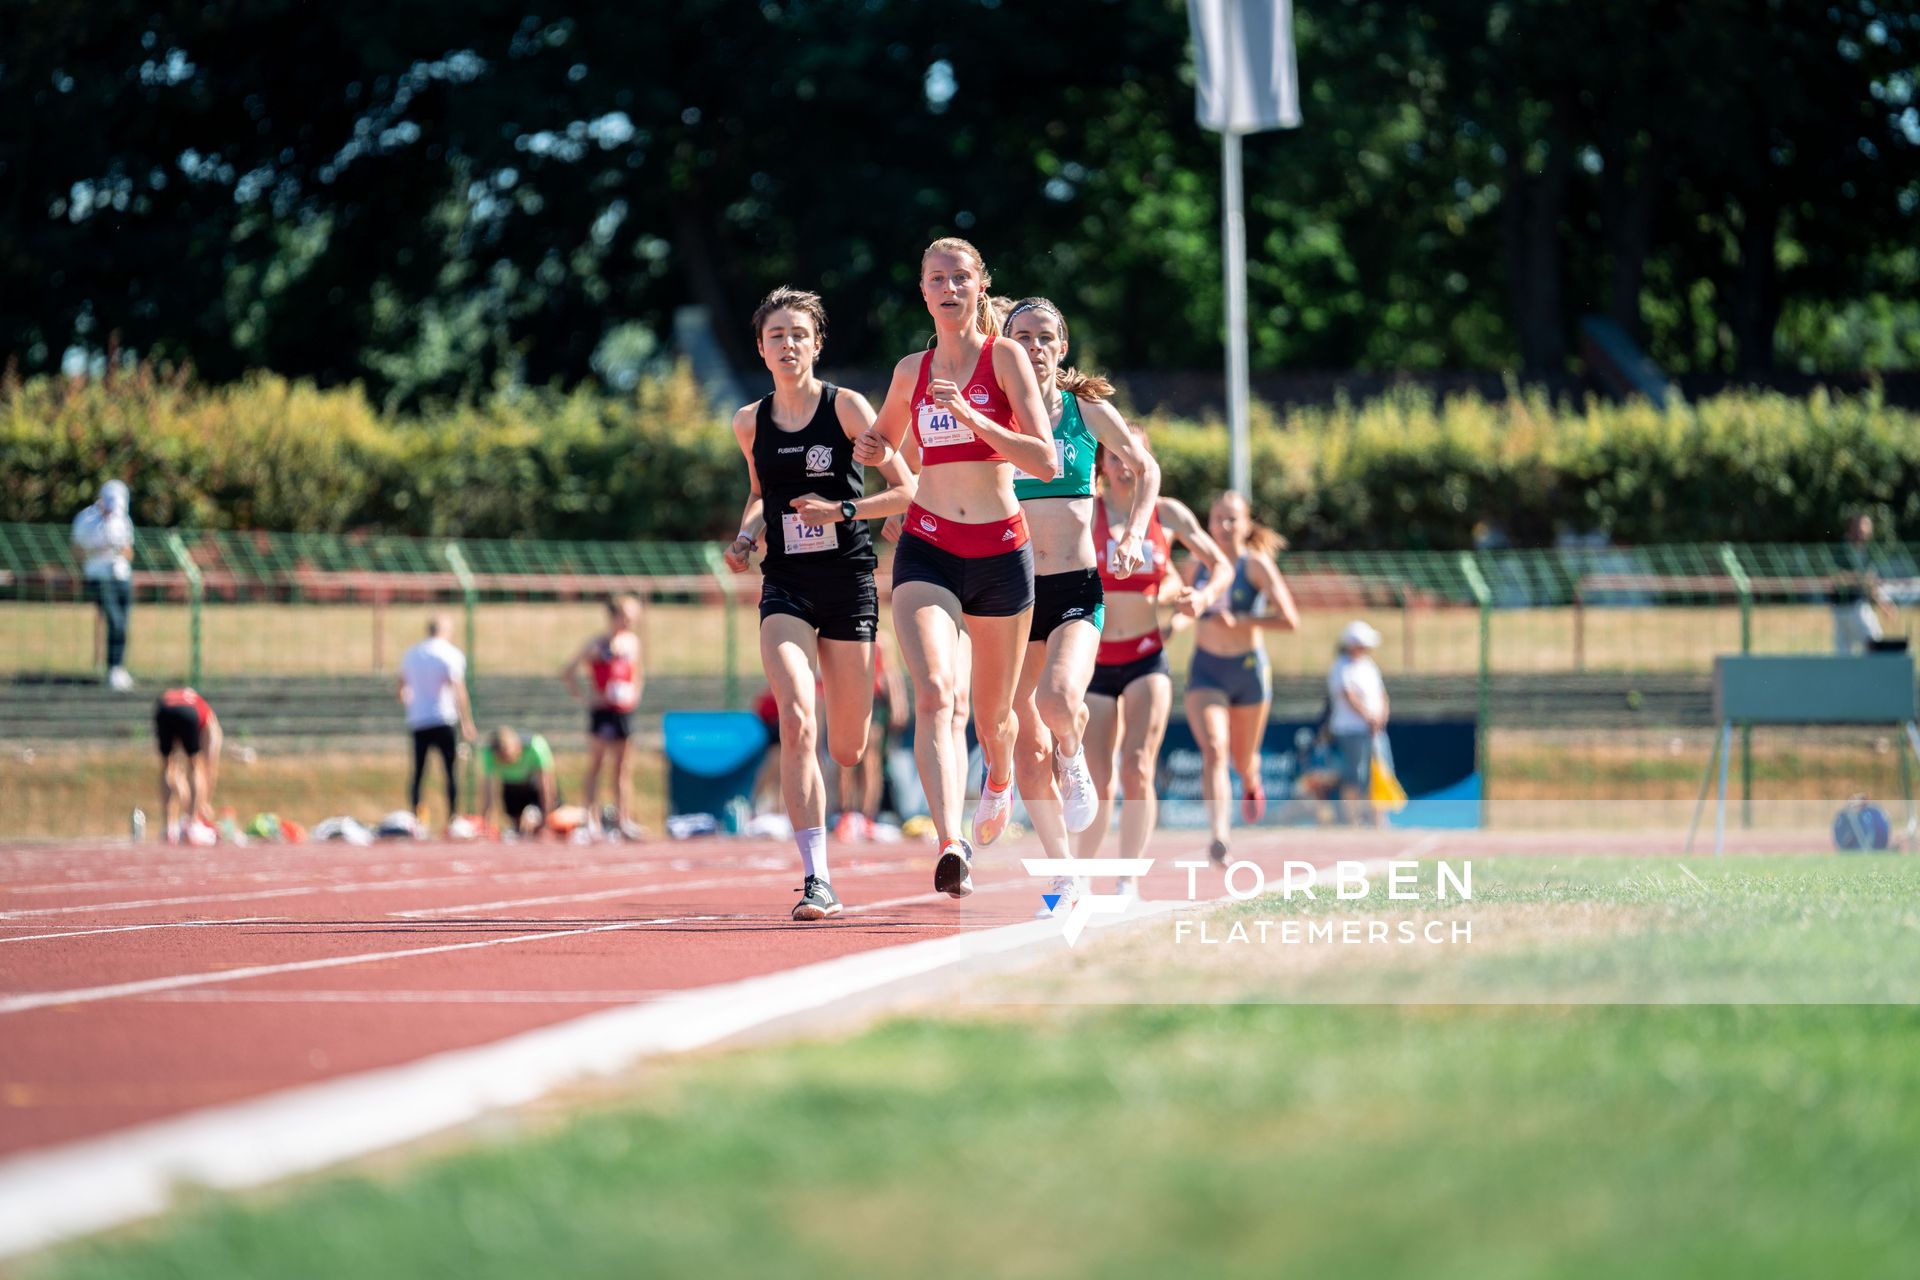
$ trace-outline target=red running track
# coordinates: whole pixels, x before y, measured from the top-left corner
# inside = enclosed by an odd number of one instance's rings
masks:
[[[485,1043],[603,1009],[936,936],[1030,921],[1045,885],[1024,875],[1016,860],[1039,855],[1030,840],[982,852],[973,897],[957,902],[931,892],[932,853],[924,844],[866,845],[836,851],[833,882],[850,909],[836,920],[800,926],[787,918],[800,874],[790,846],[768,842],[709,841],[685,844],[394,844],[193,849],[113,843],[0,847],[0,1156],[56,1145],[209,1106]],[[1578,839],[1380,832],[1246,834],[1234,851],[1278,877],[1281,860],[1528,853],[1630,852],[1631,838]],[[1175,832],[1156,837],[1145,897],[1186,899],[1187,875],[1171,862],[1196,857],[1201,836]],[[1200,873],[1199,897],[1220,895],[1219,872]]]

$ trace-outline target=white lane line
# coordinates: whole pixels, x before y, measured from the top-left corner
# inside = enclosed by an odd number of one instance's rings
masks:
[[[0,1016],[49,1007],[81,1004],[261,977],[594,934],[690,923],[708,923],[727,920],[766,923],[768,918],[762,913],[723,913],[620,921],[593,926],[515,935],[507,937],[244,967],[211,972],[177,975],[83,988],[27,993],[0,999]],[[927,893],[848,907],[841,917],[946,899],[943,893]],[[1022,882],[987,887],[989,892],[1029,887]],[[955,927],[967,927],[967,921],[955,921]]]
[[[447,863],[454,873],[434,878],[441,883],[525,883],[554,878],[636,874],[662,871],[713,870],[768,871],[793,859],[740,852],[711,859],[658,856],[624,863],[554,863],[512,871],[488,864],[470,866],[457,861]],[[255,882],[285,880],[296,874],[297,869],[265,870],[256,862],[242,868],[169,867],[161,874],[111,880],[56,882],[8,885],[0,875],[0,893],[20,896],[149,886],[192,879],[202,880],[244,875]],[[408,863],[355,865],[336,862],[310,864],[308,871],[348,871],[363,876],[380,875],[390,877],[410,868]],[[423,858],[416,861],[432,863],[437,859]],[[289,863],[299,855],[286,857]]]
[[[106,927],[0,938],[0,944],[42,941],[149,930],[183,928],[200,928],[239,924],[285,922],[287,917],[243,917],[225,919],[166,922]]]
[[[673,989],[585,991],[494,990],[328,990],[264,991],[258,990],[236,991],[215,988],[171,991],[138,998],[144,1002],[210,1004],[560,1004],[564,1003],[629,1004],[669,994]]]
[[[770,975],[694,990],[677,996],[597,1012],[491,1044],[211,1109],[0,1162],[0,1256],[16,1254],[160,1212],[182,1184],[229,1190],[252,1186],[398,1145],[469,1121],[490,1110],[526,1103],[572,1081],[622,1071],[643,1058],[701,1047],[765,1024],[955,965],[1039,946],[1064,947],[1059,920],[1045,919],[857,953]],[[1158,917],[1182,902],[1152,902],[1102,927]]]
[[[463,885],[479,882],[512,883],[554,878],[622,874],[640,874],[661,869],[658,860],[652,862],[510,873],[476,873],[325,884],[307,884],[255,890],[233,891],[41,908],[25,908],[0,912],[0,921],[31,916],[142,909],[156,907],[244,901],[324,893],[336,894]]]
[[[89,1003],[182,988],[422,956],[674,924],[704,922],[732,918],[715,914],[616,922],[610,924],[424,947],[319,958],[303,961],[250,966],[214,972],[177,975],[85,988],[29,993],[0,999],[0,1016],[47,1007]]]
[[[754,886],[791,882],[798,867],[791,871],[751,875],[739,874],[702,880],[643,884],[576,893],[459,904],[440,907],[388,912],[391,917],[413,919],[532,906],[573,904],[613,900],[625,896],[636,896],[743,886]],[[921,863],[901,861],[850,866],[845,875],[886,874],[910,870]]]

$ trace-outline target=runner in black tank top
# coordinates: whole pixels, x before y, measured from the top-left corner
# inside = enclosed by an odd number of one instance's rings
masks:
[[[760,613],[760,652],[779,716],[782,791],[806,874],[793,918],[819,921],[843,909],[830,885],[826,851],[826,790],[817,753],[823,711],[830,753],[843,768],[856,767],[866,750],[872,713],[874,642],[878,618],[874,548],[866,520],[905,511],[912,493],[912,475],[897,457],[881,468],[890,488],[870,497],[864,494],[864,467],[853,460],[853,443],[874,422],[873,410],[861,395],[821,382],[813,372],[826,327],[824,308],[815,294],[783,287],[767,296],[753,318],[756,346],[774,380],[775,392],[735,413],[732,427],[748,467],[751,486],[738,535],[724,553],[729,568],[743,573],[763,533],[766,547]]]
[[[841,389],[822,382],[817,411],[801,431],[783,431],[774,421],[772,393],[758,401],[752,457],[767,515],[767,547],[762,569],[767,579],[854,588],[864,574],[864,591],[871,596],[876,559],[870,528],[863,519],[811,525],[793,510],[794,500],[812,495],[836,505],[864,497],[864,467],[852,461],[852,443],[840,425],[836,402]],[[877,604],[856,618],[829,616],[810,619],[825,638],[872,640],[877,622]]]

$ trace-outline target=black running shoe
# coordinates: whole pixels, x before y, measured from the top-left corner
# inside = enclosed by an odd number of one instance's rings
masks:
[[[964,839],[953,839],[945,844],[936,865],[934,880],[934,889],[956,899],[970,895],[973,891],[970,875],[972,852],[970,845]]]
[[[806,877],[799,892],[803,895],[792,911],[792,918],[796,921],[816,921],[841,913],[844,907],[835,895],[828,880],[812,875]]]
[[[1216,839],[1211,842],[1208,851],[1210,860],[1216,865],[1225,866],[1228,859],[1229,848],[1226,842]]]

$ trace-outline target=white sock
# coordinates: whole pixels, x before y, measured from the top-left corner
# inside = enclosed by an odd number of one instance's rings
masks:
[[[818,877],[824,880],[830,880],[827,864],[826,845],[826,829],[823,825],[796,830],[795,838],[803,863],[805,875]]]

